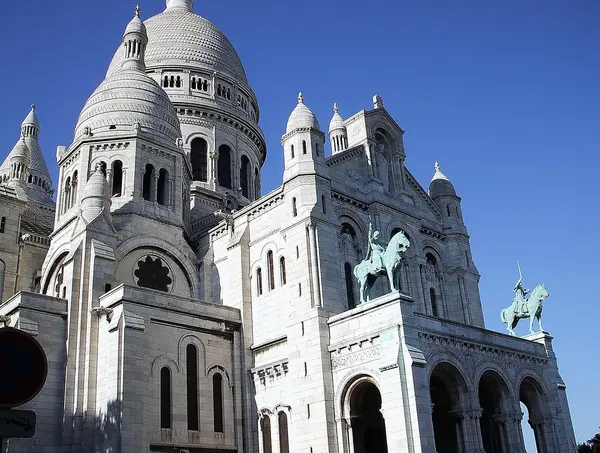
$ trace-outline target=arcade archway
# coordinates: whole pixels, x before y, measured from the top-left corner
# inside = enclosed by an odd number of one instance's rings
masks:
[[[508,453],[507,442],[505,427],[501,422],[503,414],[507,412],[506,408],[509,400],[509,392],[506,384],[502,377],[494,371],[489,370],[484,372],[479,382],[479,400],[482,413],[480,421],[481,432],[485,453]]]
[[[433,370],[430,380],[430,393],[432,405],[432,419],[436,448],[438,452],[457,453],[464,451],[464,438],[462,412],[464,408],[464,403],[467,399],[468,390],[464,379],[460,372],[452,365],[448,363],[440,363]]]
[[[385,423],[381,410],[382,403],[381,394],[375,384],[369,381],[362,381],[353,388],[349,396],[350,415],[354,453],[387,453],[387,441]]]

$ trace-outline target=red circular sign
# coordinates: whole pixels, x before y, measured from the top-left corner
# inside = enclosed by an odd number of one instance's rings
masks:
[[[37,340],[32,336],[18,329],[8,327],[0,329],[0,407],[8,408],[22,405],[34,398],[42,389],[46,380],[48,368],[46,354]]]

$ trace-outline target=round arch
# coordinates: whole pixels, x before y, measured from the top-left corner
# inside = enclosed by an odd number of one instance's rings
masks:
[[[495,369],[488,368],[481,373],[478,383],[478,394],[481,411],[480,425],[483,444],[486,452],[508,453],[509,438],[504,426],[500,421],[503,415],[515,412],[514,402],[512,398],[511,391],[505,378]]]
[[[457,453],[464,450],[465,442],[465,435],[460,419],[456,415],[469,408],[469,388],[463,373],[453,364],[446,361],[439,361],[432,369],[429,377],[430,395],[432,406],[432,423],[434,431],[434,438],[437,451],[443,451],[447,453]]]
[[[378,382],[372,377],[368,375],[362,375],[357,377],[348,384],[343,399],[343,417],[346,428],[344,442],[348,447],[352,446],[352,452],[357,453],[367,453],[372,452],[387,453],[387,444],[386,427],[382,412],[382,395]]]
[[[191,291],[192,298],[198,298],[199,294],[199,283],[196,269],[197,259],[194,263],[176,247],[164,240],[154,237],[147,237],[139,236],[128,239],[119,246],[115,252],[117,264],[117,268],[123,259],[129,254],[135,250],[144,248],[158,250],[165,254],[175,262],[182,270],[184,274]]]

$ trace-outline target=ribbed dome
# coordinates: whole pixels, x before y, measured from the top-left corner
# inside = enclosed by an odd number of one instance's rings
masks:
[[[343,119],[339,113],[339,109],[337,104],[334,104],[334,114],[330,123],[329,129],[329,133],[333,132],[333,131],[342,129],[345,130],[346,128]]]
[[[298,129],[305,128],[312,128],[320,130],[320,126],[316,117],[308,107],[304,103],[304,98],[301,92],[298,97],[298,103],[297,105],[290,115],[287,123],[286,134]]]
[[[456,191],[451,181],[441,172],[439,163],[437,161],[435,165],[435,170],[436,170],[429,187],[429,194],[431,198],[434,198],[442,196],[457,196]]]
[[[119,71],[107,78],[94,92],[87,101],[80,115],[75,132],[76,139],[84,134],[84,128],[89,127],[94,135],[108,134],[120,129],[132,128],[135,123],[139,124],[145,132],[167,140],[173,143],[181,136],[180,126],[175,109],[163,89],[152,79],[143,72],[133,69]]]
[[[183,2],[180,7],[177,2],[173,2],[173,6],[168,6],[164,12],[145,21],[149,41],[146,51],[146,66],[149,70],[160,68],[170,68],[181,66],[225,73],[245,84],[248,83],[245,71],[239,56],[227,38],[219,29],[206,19],[193,12],[191,8],[191,2]],[[114,56],[107,74],[110,75],[120,68],[124,57],[119,49]]]

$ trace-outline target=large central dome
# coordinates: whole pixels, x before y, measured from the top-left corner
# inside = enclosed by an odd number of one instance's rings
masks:
[[[245,70],[237,53],[225,35],[215,26],[211,22],[195,13],[189,7],[179,6],[169,6],[165,11],[145,21],[149,40],[146,52],[146,66],[148,70],[158,69],[164,67],[173,68],[178,66],[208,70],[227,74],[243,84],[248,84]],[[108,70],[108,75],[120,68],[123,58],[123,52],[117,51]]]

